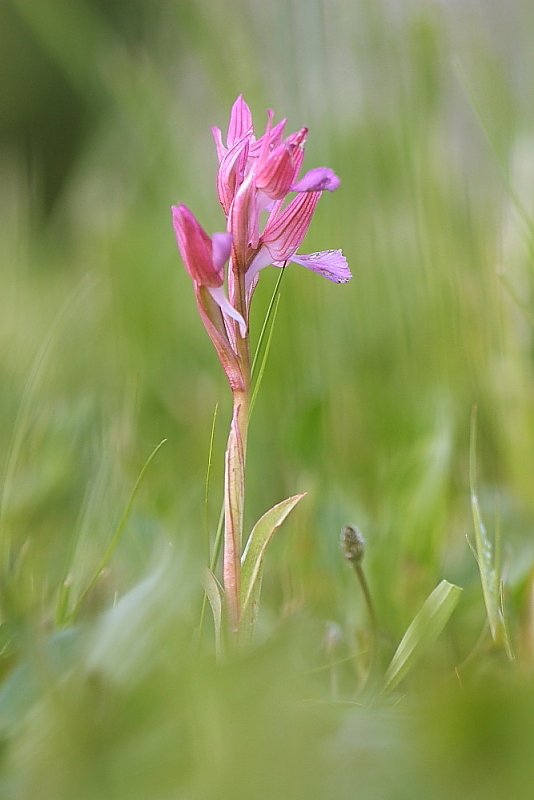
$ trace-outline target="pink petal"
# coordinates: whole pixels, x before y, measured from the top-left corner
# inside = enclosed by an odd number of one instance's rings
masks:
[[[340,181],[337,175],[331,169],[324,167],[319,167],[310,170],[298,181],[291,186],[291,191],[300,192],[320,191],[324,190],[333,191],[338,188]]]
[[[262,137],[260,137],[261,143],[261,148],[258,155],[258,164],[261,165],[267,160],[271,147],[271,143],[270,139],[271,133],[271,127],[274,113],[271,109],[267,109],[267,121],[265,131]]]
[[[226,149],[222,141],[222,134],[220,129],[214,126],[212,126],[211,130],[214,138],[217,154],[219,164],[226,152]]]
[[[172,209],[173,223],[178,247],[186,268],[190,276],[197,284],[208,287],[217,287],[223,284],[223,270],[214,264],[213,257],[213,248],[212,241],[189,209],[184,204],[180,204]]]
[[[222,271],[224,266],[228,260],[230,255],[232,243],[232,238],[230,233],[214,233],[212,237],[212,257],[214,265],[218,271]]]
[[[281,213],[271,212],[264,231],[261,237],[261,242],[267,246],[274,261],[284,261],[291,257],[300,245],[309,226],[316,205],[320,196],[320,192],[300,193],[294,198],[290,202]]]
[[[237,192],[229,210],[228,223],[228,230],[232,232],[233,252],[233,259],[242,267],[246,263],[249,246],[257,247],[259,235],[258,220],[258,211],[255,199],[256,190],[250,173]]]
[[[290,257],[290,260],[316,272],[326,278],[336,283],[347,283],[352,277],[351,273],[346,260],[341,250],[327,250],[304,255],[294,255]],[[283,266],[280,262],[277,266]]]
[[[230,148],[250,130],[252,134],[252,116],[249,108],[243,98],[240,94],[232,106],[227,135],[227,147]]]
[[[283,136],[283,129],[287,120],[284,118],[282,120],[269,130],[267,134],[269,149],[277,146],[281,143]],[[251,144],[250,155],[255,158],[258,156],[264,144],[266,134],[265,133]]]
[[[291,135],[280,145],[276,147],[265,157],[261,153],[256,174],[256,186],[272,199],[281,199],[287,194],[300,168],[304,154],[303,147],[308,128],[303,128],[298,132]]]
[[[236,142],[232,147],[225,151],[220,161],[217,177],[217,191],[220,203],[226,215],[228,214],[231,203],[237,191],[243,180],[246,166],[249,146],[249,134],[247,133]]]

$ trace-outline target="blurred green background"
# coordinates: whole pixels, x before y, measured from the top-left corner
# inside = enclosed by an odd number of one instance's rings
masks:
[[[534,612],[534,379],[533,366],[534,6],[527,0],[478,2],[401,0],[0,0],[0,462],[2,469],[0,623],[0,796],[8,798],[369,798],[530,797],[532,791]],[[251,425],[247,491],[248,528],[270,505],[301,490],[309,493],[272,544],[267,560],[257,646],[249,655],[214,664],[209,626],[195,656],[205,541],[205,479],[214,407],[218,404],[208,518],[212,532],[218,521],[230,397],[215,354],[198,318],[190,281],[179,259],[170,220],[170,204],[186,202],[210,233],[225,225],[215,192],[216,161],[210,125],[226,128],[231,102],[242,92],[261,132],[268,106],[293,129],[309,126],[305,167],[328,165],[342,178],[339,190],[322,198],[302,250],[342,248],[355,277],[340,287],[292,264],[286,271],[269,360]],[[339,553],[339,529],[347,521],[359,525],[367,541],[365,568],[377,612],[382,668],[430,591],[444,577],[465,589],[445,631],[394,696],[380,696],[361,679],[370,646],[367,619],[355,579]],[[474,537],[469,497],[469,431],[472,406],[477,405],[478,494],[490,535],[500,529],[506,613],[516,659],[512,664],[487,638],[473,651],[486,620],[477,564],[466,539]],[[99,564],[145,460],[163,437],[168,440],[149,468],[114,556],[71,625],[54,626],[59,592],[67,580],[69,609]],[[252,337],[257,336],[278,272],[265,269],[252,306]]]

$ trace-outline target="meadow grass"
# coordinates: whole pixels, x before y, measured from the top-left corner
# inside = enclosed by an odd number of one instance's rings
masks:
[[[227,0],[160,1],[123,23],[88,1],[36,3],[8,0],[4,10],[84,106],[87,122],[82,141],[53,202],[43,203],[44,170],[14,145],[1,151],[0,244],[0,447],[3,473],[0,514],[0,797],[12,799],[322,798],[530,798],[533,776],[534,404],[531,283],[534,155],[532,13],[529,2],[493,3],[489,12],[474,4]],[[328,163],[342,179],[339,191],[322,199],[302,250],[343,247],[354,277],[338,287],[292,264],[284,272],[268,358],[253,413],[248,448],[246,530],[271,506],[296,492],[308,492],[268,547],[255,643],[245,652],[217,660],[209,616],[199,637],[206,524],[213,542],[222,500],[222,463],[231,405],[226,381],[197,314],[190,282],[176,251],[169,205],[186,202],[210,233],[225,224],[213,190],[216,162],[209,126],[225,127],[230,104],[242,91],[258,121],[268,105],[291,129],[310,126],[305,167]],[[376,618],[375,630],[360,585],[339,547],[340,529],[357,524],[366,542],[362,567]],[[252,339],[257,341],[279,272],[271,267],[263,272],[252,308]],[[205,484],[215,406],[208,501]],[[132,493],[150,455],[164,438],[137,489]]]

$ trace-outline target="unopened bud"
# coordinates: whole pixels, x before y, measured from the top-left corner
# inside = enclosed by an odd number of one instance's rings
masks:
[[[359,564],[363,559],[365,548],[365,542],[363,537],[357,527],[350,524],[346,524],[341,528],[340,544],[343,555],[347,560],[353,564]]]

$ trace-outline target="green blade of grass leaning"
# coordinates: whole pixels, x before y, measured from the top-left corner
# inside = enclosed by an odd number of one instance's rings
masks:
[[[279,289],[285,270],[285,264],[281,269],[280,274],[276,281],[261,329],[251,366],[251,378],[254,382],[250,403],[249,416],[251,415],[262,380],[265,367],[271,344],[280,298]],[[267,338],[260,362],[258,367],[258,363],[264,340],[267,335]],[[258,368],[258,374],[256,378],[256,369]]]
[[[203,579],[204,597],[208,599],[212,612],[214,624],[215,644],[215,651],[218,658],[222,655],[222,640],[221,636],[222,620],[222,591],[213,573],[210,569],[206,568],[204,572]]]
[[[385,690],[390,691],[395,688],[419,659],[427,648],[438,638],[455,608],[463,589],[443,579],[428,597],[422,607],[409,626],[395,652],[386,672],[385,681]]]
[[[82,278],[73,291],[66,299],[57,314],[45,336],[32,364],[17,413],[14,425],[6,463],[4,480],[0,500],[0,550],[4,569],[9,570],[10,548],[11,544],[9,538],[3,529],[4,516],[15,481],[16,473],[22,450],[23,444],[29,428],[32,407],[36,404],[37,392],[40,382],[48,366],[50,357],[57,342],[81,301],[86,298],[87,294],[96,284],[94,276],[86,276]]]
[[[285,264],[284,264],[276,281],[268,306],[258,339],[251,366],[251,378],[255,378],[255,373],[260,351],[264,340],[269,322],[273,313],[274,304],[278,294],[280,285],[285,271]]]
[[[259,369],[257,378],[253,389],[250,403],[249,416],[251,415],[263,376],[266,363],[271,344],[274,327],[280,299],[278,295],[274,308],[272,316],[272,321]]]
[[[67,617],[70,621],[75,617],[84,600],[97,581],[102,571],[107,564],[118,542],[129,517],[133,503],[139,488],[150,465],[162,446],[166,443],[167,439],[163,439],[154,449],[144,464],[140,472],[119,522],[101,559],[86,587],[80,594],[71,612],[67,613]],[[60,593],[60,600],[62,600]]]
[[[211,474],[213,453],[214,439],[217,415],[218,411],[218,403],[216,403],[214,410],[210,437],[205,485],[204,507],[205,515],[204,513],[206,551],[207,563],[209,564],[211,560],[211,549],[209,529],[209,494]]]
[[[209,564],[205,569],[213,576],[216,568],[220,554],[222,545],[223,526],[224,520],[224,502],[221,506],[219,518],[212,551]],[[200,647],[206,610],[207,601],[209,601],[213,612],[213,605],[206,590],[206,585],[203,585],[204,591],[201,608],[197,636],[197,647]]]
[[[470,477],[470,497],[475,533],[475,554],[479,569],[481,583],[487,617],[492,638],[496,645],[503,645],[509,658],[513,658],[511,647],[502,610],[501,591],[501,578],[495,562],[493,546],[488,536],[482,518],[476,488],[476,418],[477,410],[474,406],[471,416],[470,435],[469,469]]]
[[[506,190],[524,225],[529,238],[529,247],[532,253],[532,244],[534,240],[534,225],[532,219],[519,194],[512,184],[509,175],[509,168],[500,153],[493,134],[483,111],[482,106],[473,89],[460,59],[456,56],[452,62],[455,73],[465,94],[468,99],[493,155]]]

